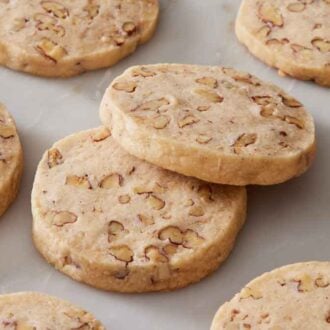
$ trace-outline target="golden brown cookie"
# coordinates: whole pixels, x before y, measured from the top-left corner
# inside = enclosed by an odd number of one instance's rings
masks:
[[[245,220],[246,206],[246,188],[212,185],[167,171],[144,162],[126,153],[112,138],[109,131],[103,127],[73,134],[56,143],[44,154],[37,171],[32,194],[33,232],[34,241],[38,249],[45,258],[58,269],[74,279],[102,289],[126,292],[138,292],[176,289],[198,281],[213,271],[226,259],[234,244],[235,239]]]

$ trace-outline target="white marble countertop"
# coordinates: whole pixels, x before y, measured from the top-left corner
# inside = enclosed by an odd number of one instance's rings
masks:
[[[130,329],[141,330],[197,330],[208,329],[218,306],[230,298],[246,283],[259,274],[285,264],[301,261],[330,259],[330,169],[330,90],[311,83],[279,77],[276,71],[267,67],[247,52],[236,40],[233,27],[240,0],[163,0],[158,30],[153,39],[135,53],[112,68],[91,73],[65,80],[40,78],[0,68],[0,99],[15,117],[18,125],[25,153],[25,170],[20,194],[15,203],[0,221],[0,293],[35,290],[55,295],[72,301],[93,312],[109,329],[122,330]],[[158,62],[176,62],[232,66],[251,72],[266,80],[277,84],[302,101],[315,117],[318,140],[318,155],[315,163],[309,172],[299,178],[278,186],[249,188],[249,209],[247,223],[238,238],[237,245],[226,263],[212,275],[199,283],[173,293],[139,294],[130,295],[103,292],[76,282],[55,270],[42,259],[33,246],[31,238],[31,226],[30,195],[35,170],[43,152],[56,140],[74,132],[99,125],[98,108],[103,92],[114,77],[131,65]]]

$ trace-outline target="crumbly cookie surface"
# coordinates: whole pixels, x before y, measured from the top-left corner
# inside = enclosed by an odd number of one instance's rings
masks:
[[[211,329],[214,330],[237,329],[274,330],[297,329],[301,330],[320,329],[328,329],[330,326],[330,312],[328,299],[330,294],[330,262],[307,262],[290,265],[274,270],[259,277],[248,284],[230,301],[226,303],[220,308],[215,317]]]
[[[113,140],[108,130],[103,127],[71,135],[56,143],[43,157],[37,171],[32,195],[33,225],[33,235],[36,246],[46,259],[60,270],[75,279],[106,290],[133,292],[169,290],[185,286],[202,278],[218,267],[230,252],[238,232],[245,220],[246,204],[246,188],[211,185],[192,178],[187,178],[151,165],[128,154]]]
[[[3,105],[0,104],[0,215],[2,215],[17,195],[18,189],[23,167],[22,150],[17,131],[14,120],[6,110]]]
[[[277,68],[282,72],[297,78],[307,80],[314,80],[318,83],[323,85],[330,86],[330,2],[327,0],[308,0],[304,1],[286,0],[243,0],[236,24],[236,33],[240,41],[247,46],[250,51],[256,56],[268,64]]]
[[[104,124],[112,128],[114,138],[131,154],[165,168],[212,182],[237,185],[258,184],[272,184],[284,181],[305,171],[310,164],[313,157],[315,145],[314,126],[313,120],[301,103],[277,87],[262,81],[251,75],[229,68],[171,64],[152,65],[132,67],[115,79],[106,92],[101,107],[101,118]]]
[[[62,77],[75,75],[85,71],[109,66],[114,64],[124,57],[133,52],[138,44],[145,42],[152,36],[156,25],[159,9],[158,0],[107,0],[103,1],[95,0],[52,0],[12,1],[0,1],[0,22],[1,26],[0,37],[0,63],[11,68],[43,76],[57,76]]]
[[[51,296],[34,292],[24,292],[20,293],[0,295],[0,329],[9,330],[32,330],[55,329],[72,330],[76,329],[93,330],[106,330],[99,321],[95,320],[94,316],[87,312],[75,306],[70,303]]]

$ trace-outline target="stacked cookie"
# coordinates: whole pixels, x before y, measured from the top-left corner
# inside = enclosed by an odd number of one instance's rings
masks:
[[[299,102],[275,86],[264,82],[251,75],[228,68],[172,64],[159,64],[133,67],[114,80],[105,94],[101,106],[101,118],[104,126],[71,135],[56,143],[44,155],[37,170],[32,195],[33,235],[36,246],[45,258],[58,269],[73,278],[101,289],[125,292],[139,292],[177,289],[198,281],[213,271],[225,260],[232,248],[236,237],[245,220],[246,210],[246,192],[244,186],[251,184],[276,184],[301,174],[308,169],[313,159],[315,150],[315,136],[313,119]]]

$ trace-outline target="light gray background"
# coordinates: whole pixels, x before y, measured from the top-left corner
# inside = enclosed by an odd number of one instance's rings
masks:
[[[233,27],[240,0],[166,0],[161,2],[161,13],[159,27],[153,39],[134,54],[114,67],[65,80],[45,79],[14,72],[0,67],[0,99],[16,118],[25,152],[25,171],[20,196],[0,221],[0,293],[28,290],[37,290],[68,299],[93,312],[109,329],[164,330],[182,329],[197,330],[208,329],[218,306],[234,295],[243,285],[256,276],[275,267],[299,261],[330,259],[329,219],[330,203],[329,193],[330,175],[330,158],[329,154],[330,134],[330,90],[313,84],[279,77],[275,70],[268,68],[248,53],[236,40]],[[43,152],[56,140],[74,132],[99,125],[98,108],[103,92],[113,78],[132,65],[158,62],[176,62],[233,66],[248,71],[280,86],[303,102],[315,117],[318,137],[318,154],[316,162],[309,172],[298,179],[277,186],[249,188],[249,210],[247,222],[228,261],[214,274],[196,285],[171,293],[129,295],[102,292],[78,283],[56,271],[41,258],[34,248],[31,239],[31,227],[30,194],[35,170]]]

